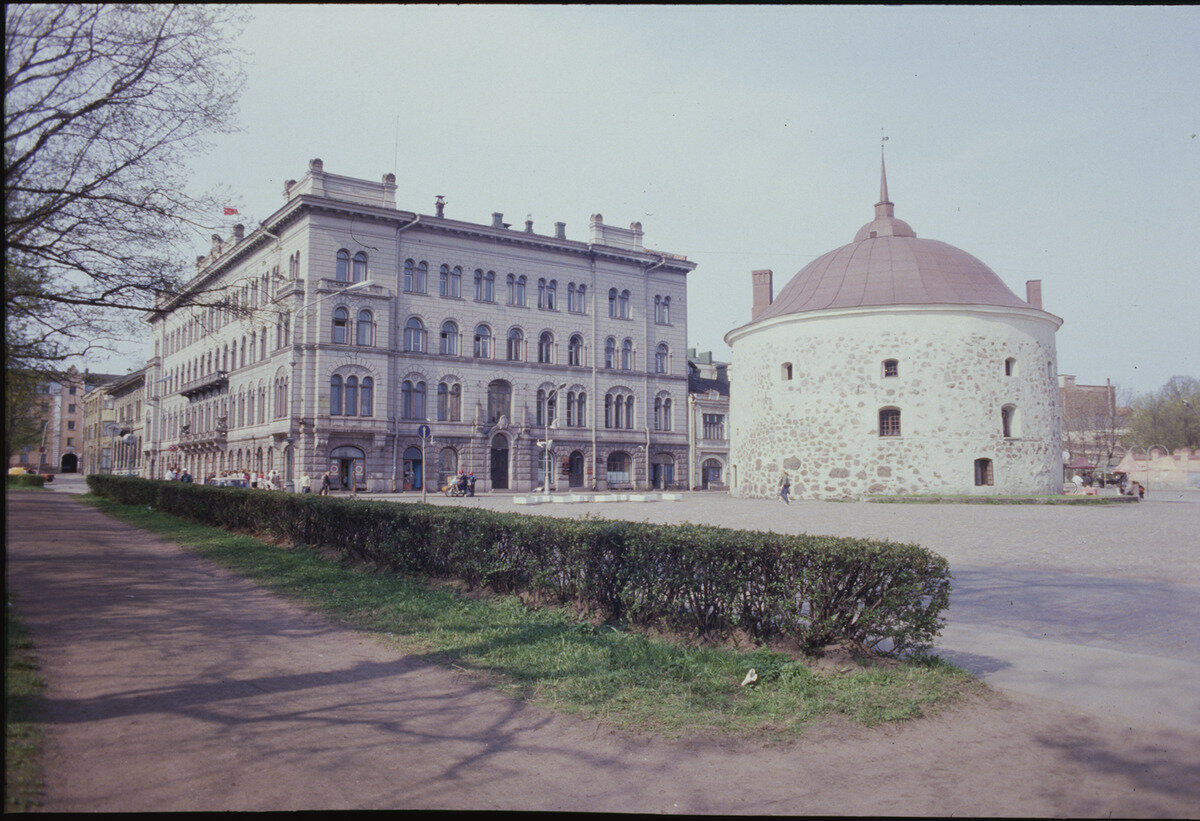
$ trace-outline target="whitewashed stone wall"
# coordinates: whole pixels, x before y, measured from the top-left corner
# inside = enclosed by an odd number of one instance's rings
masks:
[[[783,470],[791,475],[793,495],[799,498],[851,498],[869,494],[941,493],[970,494],[1056,493],[1061,491],[1061,433],[1054,334],[1060,320],[1040,310],[983,307],[918,306],[856,309],[786,316],[730,333],[733,367],[739,375],[737,389],[731,392],[733,493],[743,497],[776,496]],[[901,436],[879,436],[879,411],[887,406],[901,409]],[[974,465],[976,458],[992,459],[994,485],[976,486]],[[1010,438],[1002,435],[1001,409],[1008,404],[1017,409]],[[897,359],[898,376],[884,377],[883,361]],[[1006,376],[1005,360],[1015,358],[1014,375]],[[792,363],[792,380],[783,377],[783,363]]]

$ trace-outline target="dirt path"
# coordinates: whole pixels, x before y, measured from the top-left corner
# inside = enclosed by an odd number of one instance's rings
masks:
[[[47,680],[47,811],[245,810],[423,808],[653,812],[901,815],[1195,816],[1200,803],[1200,740],[1194,735],[1115,726],[1044,702],[995,698],[910,724],[873,729],[828,726],[788,745],[632,738],[541,709],[528,707],[364,635],[338,627],[166,542],[104,517],[60,493],[8,493],[7,579],[21,615],[35,635]]]

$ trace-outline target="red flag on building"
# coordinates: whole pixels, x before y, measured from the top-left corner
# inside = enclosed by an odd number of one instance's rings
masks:
[[[238,215],[238,209],[233,207],[224,207],[224,215],[228,216],[231,215]]]

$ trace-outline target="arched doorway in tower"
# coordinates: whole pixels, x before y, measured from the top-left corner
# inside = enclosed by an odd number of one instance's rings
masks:
[[[61,463],[61,472],[66,473],[75,473],[78,469],[78,458],[76,454],[72,453],[67,453],[62,456]]]
[[[703,462],[701,470],[701,485],[702,489],[707,489],[712,485],[717,485],[722,483],[722,466],[720,460],[711,457]]]
[[[491,490],[507,490],[509,486],[509,440],[504,434],[497,434],[492,441],[490,453],[490,480]]]
[[[574,488],[584,487],[584,457],[581,451],[575,450],[569,455],[568,462],[569,487]]]
[[[333,449],[330,453],[330,465],[337,467],[337,475],[332,478],[332,485],[335,489],[348,490],[352,489],[365,490],[365,454],[359,447],[344,445]]]

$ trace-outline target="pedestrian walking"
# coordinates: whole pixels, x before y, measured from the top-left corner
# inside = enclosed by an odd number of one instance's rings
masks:
[[[331,480],[329,471],[326,471],[322,476],[322,481],[320,495],[324,496],[328,496],[330,492]]]
[[[312,484],[310,474],[304,473],[301,478],[301,493],[310,493]]]
[[[475,496],[475,488],[476,478],[474,473],[470,472],[468,476],[468,482],[467,495],[471,497]]]
[[[785,504],[790,504],[789,496],[791,483],[789,475],[785,472],[784,472],[781,479],[779,494],[780,497]]]

